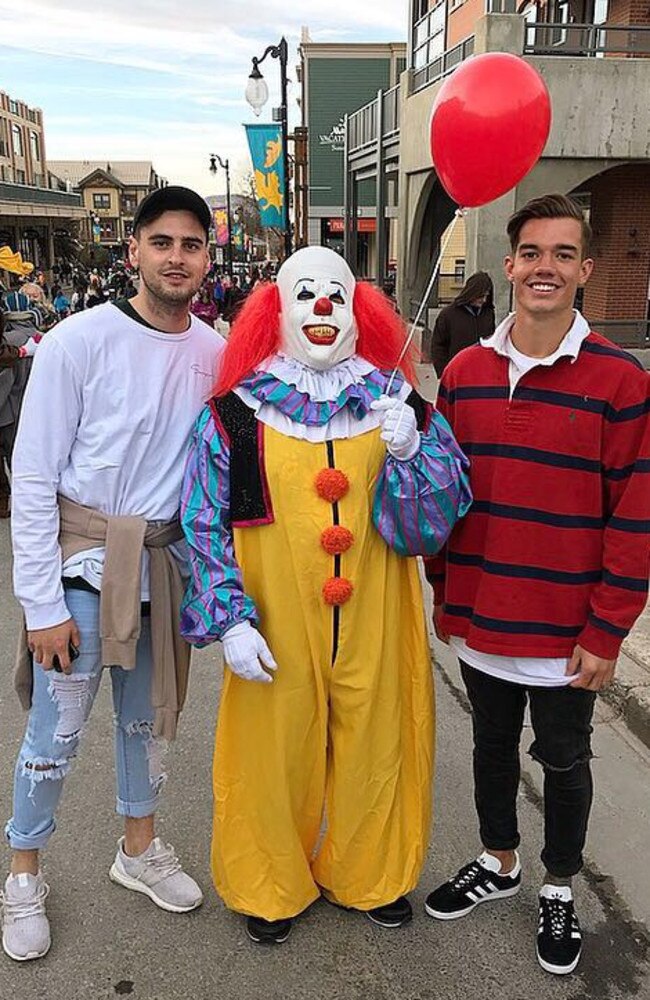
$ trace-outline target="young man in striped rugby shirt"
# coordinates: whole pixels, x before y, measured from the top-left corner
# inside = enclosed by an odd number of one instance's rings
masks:
[[[488,339],[461,352],[444,370],[437,403],[470,461],[474,506],[453,532],[444,554],[429,561],[427,573],[434,588],[436,634],[457,652],[473,715],[475,797],[484,852],[427,897],[426,910],[433,917],[450,920],[467,914],[481,901],[515,895],[521,884],[516,802],[519,774],[519,743],[527,700],[535,738],[529,752],[544,768],[545,827],[542,860],[547,871],[540,895],[537,953],[541,967],[556,974],[571,973],[580,959],[581,932],[573,904],[572,877],[580,870],[592,797],[590,732],[596,693],[611,682],[621,643],[646,604],[649,571],[650,463],[647,374],[635,359],[596,333],[573,307],[577,287],[585,286],[594,265],[588,254],[590,231],[577,205],[563,195],[548,195],[530,202],[508,220],[511,254],[505,258],[506,275],[514,287],[515,310]]]

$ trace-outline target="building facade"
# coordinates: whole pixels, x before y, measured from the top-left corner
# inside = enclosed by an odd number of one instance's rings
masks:
[[[6,92],[0,90],[0,181],[38,187],[47,187],[47,178],[43,121],[42,110],[29,108],[24,102],[10,97]]]
[[[344,169],[345,115],[376,96],[381,88],[387,89],[395,85],[406,64],[406,46],[403,42],[382,44],[325,44],[312,42],[304,29],[300,49],[300,65],[302,125],[307,131],[307,167],[306,232],[309,244],[328,246],[343,253],[344,235]],[[361,275],[372,275],[376,269],[376,220],[375,187],[372,182],[361,186],[357,201],[358,269]]]
[[[388,146],[399,178],[399,212],[398,297],[403,314],[413,316],[425,293],[444,234],[458,208],[441,187],[430,158],[429,125],[433,102],[446,76],[469,55],[498,50],[520,55],[536,67],[549,88],[553,112],[552,131],[540,161],[519,186],[491,204],[466,212],[465,273],[486,269],[494,279],[498,316],[510,309],[510,287],[503,276],[502,259],[508,249],[504,229],[508,216],[530,198],[553,190],[572,195],[582,204],[594,231],[595,272],[585,291],[582,308],[590,322],[607,335],[627,345],[644,346],[648,336],[650,273],[650,72],[650,8],[637,0],[567,0],[516,5],[510,0],[411,0],[408,65],[397,90],[398,143],[366,106],[347,120],[348,153],[345,172],[347,189],[346,220],[353,219],[357,189],[370,175],[380,190],[391,181],[386,166]],[[440,279],[428,299],[424,325],[430,326],[443,296]],[[358,250],[350,221],[346,250],[352,261]],[[385,230],[389,221],[385,211],[377,226]]]
[[[138,204],[150,192],[165,185],[166,181],[157,174],[150,161],[58,161],[49,161],[49,168],[53,184],[62,189],[73,190],[80,195],[85,213],[84,222],[84,238],[89,243],[99,244],[121,254],[133,228],[133,217]]]
[[[50,185],[45,145],[45,134],[42,110],[29,107],[21,101],[0,90],[0,246],[10,246],[12,250],[21,252],[24,260],[32,262],[36,268],[49,269],[57,255],[56,248],[57,238],[75,236],[80,221],[85,217],[80,196],[68,191],[53,190]]]

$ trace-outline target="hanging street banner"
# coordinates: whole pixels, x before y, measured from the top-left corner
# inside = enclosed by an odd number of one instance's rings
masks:
[[[213,212],[215,236],[216,247],[223,247],[227,245],[229,240],[227,209],[215,208]]]
[[[284,193],[285,185],[281,127],[273,124],[253,124],[245,125],[254,173],[255,187],[260,213],[262,227],[286,229],[286,207],[284,203]]]

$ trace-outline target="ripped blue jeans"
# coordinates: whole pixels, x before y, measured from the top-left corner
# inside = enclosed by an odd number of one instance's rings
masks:
[[[10,846],[20,850],[42,849],[55,829],[55,816],[65,780],[74,759],[102,677],[99,626],[99,597],[87,591],[70,590],[66,592],[67,605],[81,633],[80,656],[74,661],[71,675],[45,670],[35,664],[33,698],[25,735],[15,768],[13,815],[4,829]],[[151,673],[152,662],[150,620],[143,615],[135,669],[110,668],[114,709],[117,813],[131,817],[145,817],[155,812],[165,777],[163,762],[166,743],[152,736]]]

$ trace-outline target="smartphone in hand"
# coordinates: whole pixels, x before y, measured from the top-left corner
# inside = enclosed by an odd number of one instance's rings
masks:
[[[68,652],[71,663],[79,657],[79,650],[70,640],[68,647]],[[55,654],[52,661],[54,670],[57,672],[63,672],[58,656]]]

